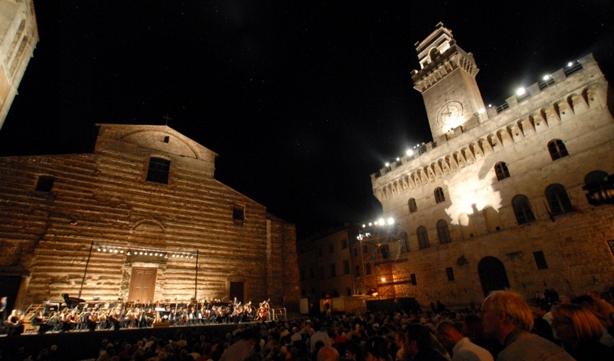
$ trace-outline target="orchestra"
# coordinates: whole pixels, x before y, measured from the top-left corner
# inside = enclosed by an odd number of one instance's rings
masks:
[[[263,322],[271,320],[269,300],[261,301],[255,308],[250,301],[244,304],[236,299],[227,302],[217,299],[211,300],[205,299],[199,302],[181,303],[182,302],[166,303],[157,302],[153,303],[118,302],[112,303],[90,303],[79,300],[79,302],[67,302],[50,306],[46,303],[45,307],[33,313],[30,319],[31,324],[38,327],[38,333],[43,334],[49,331],[61,332],[80,331],[112,330],[159,327],[193,326],[211,324],[251,322]],[[17,323],[17,317],[10,318]]]

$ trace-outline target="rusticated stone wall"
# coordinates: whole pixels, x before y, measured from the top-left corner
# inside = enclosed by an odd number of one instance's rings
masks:
[[[21,306],[59,297],[64,292],[77,296],[82,286],[82,298],[89,300],[107,300],[128,299],[132,267],[156,267],[155,300],[188,300],[195,295],[196,253],[198,249],[198,273],[197,298],[228,298],[230,281],[244,282],[244,298],[259,301],[269,297],[273,300],[298,300],[298,283],[294,226],[267,214],[265,207],[213,178],[215,154],[166,126],[135,126],[101,125],[95,153],[89,154],[45,156],[0,157],[0,271],[4,274],[19,274],[24,276],[18,300]],[[164,184],[145,181],[151,156],[170,159],[169,183]],[[42,174],[56,178],[51,192],[35,191],[37,180]],[[245,216],[243,222],[233,219],[233,207],[243,207]],[[149,250],[155,255],[126,255],[129,249]],[[155,253],[169,255],[182,253],[191,254],[192,258],[159,257]],[[98,252],[105,247],[116,247],[124,253]],[[94,245],[83,284],[86,263],[92,244]]]

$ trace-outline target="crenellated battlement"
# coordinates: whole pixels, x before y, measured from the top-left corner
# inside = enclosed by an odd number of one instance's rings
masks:
[[[371,175],[374,194],[379,200],[388,199],[400,193],[415,189],[450,175],[488,155],[567,122],[575,120],[575,116],[596,107],[602,108],[607,106],[607,82],[593,56],[589,54],[544,77],[539,81],[528,86],[525,91],[508,98],[504,104],[499,106],[489,106],[485,112],[475,115],[472,120],[447,132],[431,142],[421,145],[412,156],[405,156]]]

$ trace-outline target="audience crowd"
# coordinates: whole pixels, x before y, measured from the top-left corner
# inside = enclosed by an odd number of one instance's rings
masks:
[[[427,312],[404,313],[400,312],[328,315],[284,322],[266,322],[238,325],[235,330],[222,336],[204,335],[200,329],[185,329],[173,339],[163,339],[152,336],[131,342],[125,340],[103,341],[97,356],[91,360],[104,361],[250,361],[254,360],[291,361],[432,361],[448,360],[455,361],[473,360],[478,361],[538,360],[551,361],[614,361],[614,306],[598,294],[588,294],[572,299],[556,296],[551,291],[547,299],[540,297],[530,302],[531,306],[517,293],[510,291],[495,291],[484,300],[479,310],[449,311],[443,305]],[[64,360],[61,349],[53,347],[42,350],[38,355],[29,355],[23,350],[0,350],[0,360]]]

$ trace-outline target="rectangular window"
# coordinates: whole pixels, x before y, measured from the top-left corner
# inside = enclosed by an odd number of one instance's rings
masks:
[[[362,251],[364,256],[365,255],[368,253],[368,249],[367,245],[363,245]]]
[[[331,263],[330,266],[330,276],[331,278],[336,277],[336,265],[335,263]]]
[[[390,254],[389,245],[385,244],[387,245],[382,245],[380,249],[382,256],[383,259],[388,259]]]
[[[412,285],[417,285],[416,275],[412,273],[410,276],[410,281]]]
[[[355,276],[360,276],[361,274],[360,270],[360,266],[358,265],[356,265],[355,268]]]
[[[447,269],[446,267],[446,272],[448,280],[449,281],[454,281],[454,275],[453,268],[449,267]]]
[[[234,222],[242,225],[245,219],[245,208],[242,206],[234,205],[232,211],[233,220]]]
[[[548,266],[545,257],[544,253],[541,251],[535,251],[537,252],[533,252],[534,257],[537,268],[541,270],[544,269],[548,269]]]
[[[38,177],[38,178],[35,190],[39,192],[45,192],[49,193],[52,189],[54,184],[55,178],[51,176],[43,175],[42,175]]]
[[[146,180],[150,182],[154,182],[164,184],[168,184],[170,165],[170,161],[166,159],[161,158],[151,157],[149,161],[148,171]]]
[[[341,248],[344,249],[346,249],[348,245],[348,243],[346,239],[345,239],[343,240],[342,240],[341,244]]]
[[[164,136],[163,142],[165,143],[169,143],[170,139],[170,137],[168,136]]]
[[[366,274],[369,275],[371,274],[371,264],[369,263],[367,263],[365,267],[366,268],[365,271]]]
[[[310,267],[310,277],[311,279],[315,279],[314,268],[312,267]]]
[[[303,281],[305,280],[305,271],[306,270],[302,269],[300,271],[300,280]]]
[[[344,260],[343,262],[344,266],[344,274],[349,274],[350,272],[350,265],[348,260]]]

